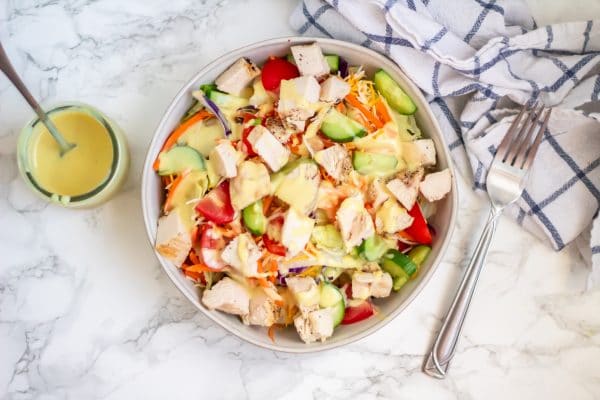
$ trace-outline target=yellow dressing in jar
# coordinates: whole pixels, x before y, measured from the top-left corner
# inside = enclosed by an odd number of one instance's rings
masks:
[[[119,127],[98,110],[86,104],[74,102],[60,105],[47,111],[49,117],[67,141],[77,146],[61,156],[59,147],[44,125],[35,117],[22,130],[19,138],[17,157],[20,172],[24,180],[33,191],[45,199],[66,207],[79,208],[96,206],[107,200],[115,193],[125,179],[129,164],[129,155],[125,138]]]
[[[76,144],[75,148],[61,156],[59,146],[42,123],[37,123],[33,130],[30,145],[30,162],[32,175],[38,184],[47,191],[62,196],[78,196],[92,191],[101,185],[109,177],[113,160],[113,153],[112,142],[106,127],[90,115],[82,111],[69,109],[53,114],[51,119],[67,141]]]

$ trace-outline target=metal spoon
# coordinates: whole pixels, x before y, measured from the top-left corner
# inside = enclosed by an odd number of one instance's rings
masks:
[[[0,68],[21,94],[36,113],[41,121],[46,127],[52,136],[56,141],[60,148],[60,153],[61,157],[74,148],[76,144],[67,142],[65,139],[29,91],[20,78],[14,69],[0,42]]]

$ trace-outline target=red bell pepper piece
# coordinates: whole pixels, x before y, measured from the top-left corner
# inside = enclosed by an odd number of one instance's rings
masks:
[[[366,300],[360,304],[361,305],[346,308],[345,311],[344,317],[341,323],[345,325],[355,323],[366,319],[375,314],[375,310],[371,302]]]
[[[411,210],[408,211],[408,214],[414,219],[412,225],[404,230],[405,232],[413,238],[417,242],[421,244],[431,244],[432,240],[432,236],[422,212],[418,203],[415,203]]]
[[[204,198],[200,200],[196,207],[196,211],[203,215],[208,220],[218,224],[224,224],[233,221],[235,213],[230,198],[229,185],[229,181],[225,181],[218,186],[210,191]]]
[[[287,80],[295,78],[299,76],[298,68],[293,64],[281,58],[271,58],[263,65],[261,79],[264,87],[266,90],[275,91],[280,85],[281,80]]]

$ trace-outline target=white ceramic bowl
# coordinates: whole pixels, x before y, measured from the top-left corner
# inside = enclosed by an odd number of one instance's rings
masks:
[[[238,317],[205,308],[200,300],[200,291],[173,265],[159,254],[155,253],[166,273],[177,287],[201,312],[233,334],[247,341],[262,347],[279,351],[301,353],[324,350],[350,343],[366,336],[383,326],[407,307],[427,282],[442,258],[454,228],[458,201],[454,170],[450,159],[449,152],[438,125],[426,101],[419,90],[404,74],[396,64],[378,53],[351,43],[328,39],[297,37],[273,39],[253,44],[228,53],[202,68],[178,93],[170,105],[155,132],[147,154],[142,175],[142,205],[147,233],[151,244],[155,242],[157,222],[163,201],[160,180],[151,167],[163,143],[192,102],[191,92],[201,84],[213,82],[219,74],[240,57],[246,57],[262,65],[269,55],[284,56],[292,45],[317,41],[325,53],[337,54],[346,59],[350,65],[362,65],[370,77],[378,68],[384,68],[403,88],[417,105],[416,119],[424,135],[433,139],[437,150],[438,168],[450,168],[453,177],[451,194],[438,202],[436,215],[429,220],[437,233],[431,254],[422,267],[416,279],[410,281],[398,292],[385,299],[379,299],[375,301],[380,311],[378,315],[356,324],[340,326],[336,329],[333,336],[324,343],[303,344],[293,328],[278,331],[274,344],[267,336],[265,328],[245,326]]]

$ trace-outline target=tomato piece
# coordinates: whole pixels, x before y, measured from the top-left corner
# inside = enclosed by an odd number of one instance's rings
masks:
[[[218,224],[224,224],[233,221],[235,213],[230,200],[229,181],[225,181],[213,189],[199,201],[196,207],[196,211],[203,215],[208,220]]]
[[[281,229],[282,229],[284,220],[283,217],[278,217],[269,222],[266,233],[262,236],[264,244],[268,251],[274,254],[284,256],[286,255],[287,251],[286,247],[279,242],[281,238]]]
[[[422,212],[418,203],[415,204],[408,213],[414,219],[412,225],[404,230],[405,232],[413,238],[417,242],[421,244],[431,244],[432,240],[432,236]]]
[[[374,307],[370,301],[364,300],[360,305],[346,308],[345,311],[344,317],[341,323],[345,325],[354,323],[359,322],[368,318],[375,313]]]
[[[299,76],[298,68],[293,64],[282,58],[271,58],[263,65],[261,79],[264,87],[266,90],[275,91],[280,85],[281,80],[287,80],[295,78]]]

